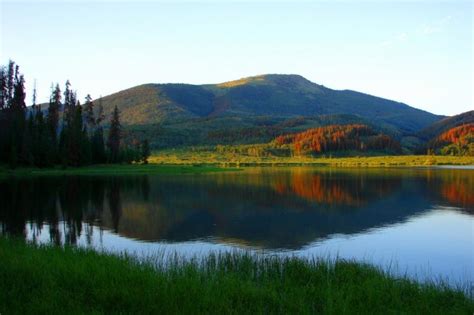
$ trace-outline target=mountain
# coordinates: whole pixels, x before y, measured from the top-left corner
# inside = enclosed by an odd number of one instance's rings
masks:
[[[405,104],[349,90],[334,90],[312,82],[299,75],[288,75],[270,74],[251,77],[219,84],[194,85],[186,84],[146,84],[132,88],[101,98],[106,114],[110,114],[115,105],[120,109],[123,125],[134,132],[147,134],[152,140],[154,146],[184,145],[216,142],[211,138],[235,132],[252,135],[251,139],[239,137],[237,143],[256,140],[267,141],[280,134],[336,123],[354,123],[371,124],[398,138],[404,135],[415,133],[444,117],[411,107]],[[162,137],[158,140],[154,140],[158,136]]]

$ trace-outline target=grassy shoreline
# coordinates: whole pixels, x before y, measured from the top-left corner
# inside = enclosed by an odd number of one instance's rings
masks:
[[[11,176],[48,176],[71,175],[128,175],[153,174],[166,175],[199,174],[241,170],[241,167],[268,166],[276,167],[281,166],[313,166],[336,167],[354,167],[358,168],[377,167],[419,167],[442,166],[474,166],[474,157],[412,155],[402,156],[378,156],[356,157],[315,158],[307,157],[253,157],[242,155],[227,156],[204,151],[195,152],[186,150],[170,150],[157,153],[150,157],[150,164],[116,164],[112,165],[108,164],[79,167],[73,167],[63,168],[58,166],[51,168],[28,168],[22,167],[15,169],[11,169],[5,166],[0,166],[0,178]]]
[[[85,175],[89,176],[100,175],[138,175],[143,174],[154,175],[152,174],[167,175],[199,174],[239,170],[235,168],[224,168],[216,166],[184,165],[135,164],[113,165],[103,164],[105,165],[97,165],[73,168],[75,167],[65,168],[58,167],[48,168],[23,168],[11,169],[4,167],[0,167],[0,177],[17,176],[48,176],[71,175]]]
[[[139,263],[130,257],[113,255],[69,247],[37,246],[0,237],[0,313],[8,314],[53,313],[158,313],[162,314],[179,313],[299,313],[345,314],[349,313],[460,314],[473,314],[474,303],[461,292],[439,284],[428,284],[422,285],[407,279],[397,279],[368,265],[338,260],[334,265],[323,261],[305,261],[292,258],[265,258],[248,255],[226,254],[207,257],[201,260],[185,261],[177,258],[170,268],[153,267],[151,262]]]
[[[340,167],[399,167],[449,165],[474,165],[474,156],[450,156],[426,155],[375,156],[332,157],[309,157],[305,156],[285,157],[272,156],[262,157],[251,156],[239,153],[220,153],[204,148],[199,148],[195,149],[181,149],[157,151],[149,159],[151,163],[163,164],[186,165],[207,165],[239,167],[240,166],[293,166],[306,165]]]

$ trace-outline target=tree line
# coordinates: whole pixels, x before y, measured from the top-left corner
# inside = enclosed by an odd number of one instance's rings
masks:
[[[450,129],[444,132],[432,140],[428,144],[428,153],[436,153],[446,155],[461,155],[474,156],[474,123],[468,123]]]
[[[303,132],[278,136],[275,140],[276,146],[280,146],[290,145],[297,155],[312,154],[319,154],[327,152],[333,152],[350,150],[361,151],[387,151],[397,153],[401,153],[401,147],[399,143],[387,135],[379,134],[369,127],[365,125],[357,124],[350,124],[348,125],[331,125],[323,127],[309,129]]]
[[[77,93],[71,89],[71,83],[67,80],[63,92],[58,84],[52,87],[49,102],[46,109],[36,102],[36,86],[33,91],[32,106],[27,106],[25,100],[26,96],[24,75],[20,73],[19,68],[13,61],[9,61],[8,65],[0,67],[0,163],[7,164],[12,167],[23,166],[49,167],[54,165],[71,166],[80,166],[103,163],[126,163],[139,162],[146,163],[150,154],[149,144],[147,140],[141,142],[135,141],[133,145],[128,145],[123,141],[119,110],[115,107],[109,121],[107,137],[105,137],[104,116],[101,100],[96,105],[90,95],[86,96],[84,104],[77,99]]]

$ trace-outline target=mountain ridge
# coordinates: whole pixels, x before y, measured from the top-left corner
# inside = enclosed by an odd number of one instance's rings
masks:
[[[351,114],[370,119],[378,119],[405,132],[415,132],[444,117],[415,108],[403,103],[351,90],[334,90],[308,80],[300,75],[290,74],[264,74],[221,83],[197,85],[181,83],[167,83],[163,84],[149,83],[130,88],[101,98],[106,113],[110,113],[115,105],[123,114],[123,124],[128,125],[163,123],[174,120],[222,116],[264,116],[290,118],[300,116],[310,116],[340,114]]]

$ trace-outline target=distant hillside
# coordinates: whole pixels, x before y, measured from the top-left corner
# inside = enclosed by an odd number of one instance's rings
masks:
[[[300,133],[279,136],[275,140],[276,145],[280,148],[290,144],[290,148],[296,155],[305,155],[309,154],[316,155],[326,153],[335,153],[347,151],[372,152],[397,153],[401,153],[401,147],[399,143],[387,135],[379,133],[365,125],[356,124],[354,125],[332,125],[324,127],[310,129]]]
[[[430,125],[423,129],[418,133],[419,137],[425,140],[430,140],[440,135],[440,134],[453,128],[465,124],[474,123],[474,110],[453,116],[442,119]]]
[[[442,118],[442,117],[411,107],[405,104],[349,90],[338,91],[313,83],[298,75],[279,75],[274,74],[246,78],[220,84],[200,85],[178,84],[146,84],[107,96],[102,99],[106,114],[110,113],[115,105],[121,111],[123,125],[151,125],[155,124],[166,125],[199,119],[216,120],[216,124],[223,117],[232,117],[244,120],[254,117],[264,117],[280,121],[292,118],[325,115],[354,115],[402,133],[411,133],[416,132]]]
[[[474,123],[470,123],[468,124],[464,124],[460,126],[449,129],[438,136],[429,142],[428,147],[437,153],[448,155],[469,155],[474,156]]]
[[[109,118],[114,106],[118,107],[121,113],[121,121],[128,138],[148,138],[153,148],[198,145],[233,144],[265,143],[280,135],[298,132],[309,129],[330,125],[365,124],[402,142],[405,152],[410,152],[418,148],[432,137],[420,136],[420,131],[435,127],[443,117],[411,107],[405,104],[349,90],[333,90],[309,81],[298,75],[285,75],[271,74],[245,78],[218,84],[197,85],[181,84],[145,84],[115,93],[94,101],[103,105],[105,115]],[[42,104],[42,109],[47,110],[47,104]]]

